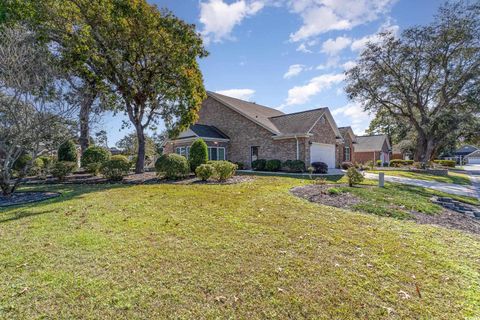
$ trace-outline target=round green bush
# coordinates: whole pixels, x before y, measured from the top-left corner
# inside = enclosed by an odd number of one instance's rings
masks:
[[[227,180],[227,179],[233,177],[237,169],[237,165],[228,161],[221,160],[223,161],[209,161],[208,164],[211,164],[215,169],[216,174],[215,176],[218,180],[223,181]]]
[[[281,161],[277,159],[273,159],[271,160],[267,160],[265,167],[265,170],[275,172],[275,171],[279,171],[281,168]]]
[[[210,164],[202,164],[198,166],[195,171],[196,176],[202,180],[202,181],[206,181],[210,178],[214,176],[216,173],[214,166]]]
[[[77,155],[77,151],[76,144],[71,140],[69,140],[60,145],[60,146],[58,150],[58,161],[77,162],[78,158]]]
[[[165,154],[158,158],[155,164],[155,168],[158,175],[162,175],[168,179],[177,179],[182,178],[189,174],[190,170],[189,164],[187,159],[180,155],[172,153],[173,154]]]
[[[342,168],[342,169],[346,170],[350,168],[356,166],[351,162],[342,162],[341,166]]]
[[[103,175],[108,179],[114,181],[120,181],[129,173],[130,167],[130,163],[126,157],[121,155],[115,155],[110,158],[110,160],[105,161],[102,165],[100,170]]]
[[[326,163],[322,162],[314,162],[310,164],[314,169],[314,173],[323,174],[329,173],[328,172],[328,166]]]
[[[305,163],[301,160],[288,160],[284,162],[283,166],[287,172],[295,172],[297,173],[306,171],[305,170]]]
[[[97,162],[92,162],[94,163],[89,163],[85,168],[88,173],[90,173],[95,176],[98,176],[101,171],[104,161],[103,163]]]
[[[256,159],[258,160],[254,160],[251,165],[253,170],[258,171],[264,171],[266,166],[266,160],[264,159]]]
[[[198,140],[194,141],[190,148],[189,159],[191,171],[194,172],[198,166],[202,164],[206,164],[208,160],[208,147],[204,140],[202,139],[196,139]]]
[[[98,146],[89,146],[84,152],[81,158],[81,166],[85,168],[87,168],[88,165],[93,163],[97,163],[101,164],[110,159],[111,155],[110,151],[102,147]]]
[[[61,161],[56,161],[53,165],[51,172],[52,176],[56,177],[59,181],[64,181],[67,176],[74,172],[77,166],[77,162]]]

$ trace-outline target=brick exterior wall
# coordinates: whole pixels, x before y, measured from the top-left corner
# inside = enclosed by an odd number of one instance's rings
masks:
[[[356,162],[353,142],[351,137],[350,134],[346,134],[344,138],[344,143],[338,145],[337,152],[338,165],[340,166],[342,162],[348,161],[353,163]],[[345,147],[350,147],[350,160],[346,160],[345,157]]]
[[[273,133],[233,110],[209,96],[203,103],[199,115],[198,124],[215,126],[230,138],[230,142],[225,143],[226,149],[226,159],[232,162],[240,162],[244,164],[245,168],[250,168],[251,162],[251,146],[259,146],[259,159],[278,159],[282,161],[297,159],[297,142],[295,138],[288,139],[276,140],[272,139]],[[331,126],[327,123],[323,123],[319,121],[312,130],[313,137],[307,138],[298,138],[298,143],[299,159],[305,162],[308,167],[310,161],[310,148],[309,141],[322,143],[335,144],[335,134]],[[190,145],[192,142],[168,142],[164,147],[164,153],[170,153],[174,152],[176,147]],[[212,142],[206,142],[210,146]],[[219,144],[215,146],[225,146]]]
[[[369,161],[375,161],[380,160],[380,152],[383,152],[388,153],[388,146],[386,142],[383,143],[382,149],[375,152],[355,152],[355,161],[359,163],[365,163]]]

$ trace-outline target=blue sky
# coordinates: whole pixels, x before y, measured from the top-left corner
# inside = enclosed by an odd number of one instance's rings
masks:
[[[375,34],[379,31],[388,29],[398,34],[405,28],[415,25],[429,23],[443,1],[439,0],[148,0],[160,8],[167,8],[180,18],[195,25],[203,37],[210,55],[200,62],[207,90],[218,91],[282,110],[287,113],[326,106],[330,108],[339,126],[351,125],[357,134],[362,134],[369,124],[371,116],[363,112],[359,104],[349,101],[344,92],[343,74],[345,69],[352,66],[367,41],[375,41]],[[109,145],[113,146],[120,138],[133,129],[120,130],[123,117],[106,115],[94,130],[107,129],[109,136]]]

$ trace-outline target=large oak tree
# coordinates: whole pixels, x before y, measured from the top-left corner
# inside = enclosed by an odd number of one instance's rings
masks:
[[[372,111],[389,121],[395,120],[399,123],[398,127],[409,127],[415,131],[416,141],[415,160],[424,162],[428,161],[435,155],[438,148],[446,144],[447,140],[467,135],[470,128],[474,128],[480,112],[480,5],[459,2],[445,4],[430,25],[406,29],[398,38],[390,33],[379,34],[379,42],[369,43],[361,55],[357,66],[346,72],[347,90],[349,97],[363,104],[365,110]]]

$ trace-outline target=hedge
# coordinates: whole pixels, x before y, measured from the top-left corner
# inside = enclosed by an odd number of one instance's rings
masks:
[[[433,162],[442,166],[454,168],[456,165],[456,161],[454,160],[434,160]]]

